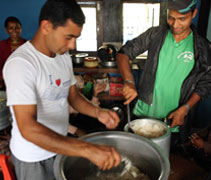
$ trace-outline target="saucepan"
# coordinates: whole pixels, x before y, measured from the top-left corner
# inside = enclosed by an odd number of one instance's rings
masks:
[[[163,152],[159,146],[150,140],[144,137],[134,134],[122,131],[102,131],[104,132],[99,132],[88,134],[78,139],[80,139],[89,142],[99,144],[103,144],[115,147],[122,156],[126,157],[142,172],[147,175],[152,180],[167,180],[169,176],[170,170],[170,166],[169,161],[167,157]],[[97,170],[96,166],[89,161],[85,159],[78,157],[72,157],[60,155],[57,155],[54,165],[54,173],[57,180],[86,180],[90,179],[90,175],[95,175]],[[91,180],[98,180],[101,178],[91,178]],[[114,179],[121,179],[119,176]]]
[[[76,65],[83,65],[84,61],[84,58],[88,56],[88,54],[86,53],[75,53],[77,54],[72,54],[70,55],[72,58],[73,63]]]

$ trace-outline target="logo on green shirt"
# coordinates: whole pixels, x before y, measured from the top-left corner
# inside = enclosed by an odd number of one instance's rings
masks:
[[[186,52],[182,52],[182,53],[178,55],[177,59],[182,60],[186,63],[188,63],[193,60],[194,54],[190,51],[184,51]]]

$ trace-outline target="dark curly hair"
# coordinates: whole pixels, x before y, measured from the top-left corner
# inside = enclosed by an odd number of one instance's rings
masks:
[[[11,16],[9,17],[7,17],[5,21],[4,26],[6,28],[8,24],[8,22],[17,22],[22,28],[22,25],[19,19],[15,17]]]

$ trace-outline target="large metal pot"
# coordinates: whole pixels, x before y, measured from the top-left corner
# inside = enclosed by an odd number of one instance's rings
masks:
[[[141,129],[149,125],[148,128],[154,126],[152,125],[157,125],[163,129],[161,130],[165,130],[164,131],[159,137],[152,137],[150,138],[142,134],[142,136],[143,136],[151,140],[159,146],[161,147],[161,148],[167,156],[168,157],[169,157],[170,149],[171,131],[170,127],[163,122],[159,120],[155,119],[149,119],[143,118],[145,119],[137,119],[130,122],[130,127],[134,130],[135,127],[139,127]],[[126,124],[123,130],[128,132],[128,124]],[[142,133],[136,133],[140,135]],[[151,132],[153,131],[151,130],[150,130]],[[137,132],[136,130],[135,133]]]
[[[142,172],[147,174],[152,180],[167,180],[170,172],[170,168],[169,161],[167,157],[160,148],[160,147],[148,139],[135,134],[127,133],[129,132],[111,131],[102,132],[92,133],[84,136],[79,139],[93,143],[109,145],[113,146],[124,156],[128,157],[136,167],[138,167]],[[58,155],[55,160],[54,165],[54,173],[57,180],[86,180],[86,177],[92,173],[97,173],[93,171],[94,165],[87,160],[82,158],[76,157],[70,157],[66,156]]]

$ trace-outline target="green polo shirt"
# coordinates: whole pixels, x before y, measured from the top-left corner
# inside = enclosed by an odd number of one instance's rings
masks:
[[[138,116],[145,116],[153,118],[160,119],[167,117],[170,113],[178,108],[181,90],[181,87],[184,81],[192,69],[194,65],[193,41],[193,34],[191,31],[190,35],[183,40],[177,43],[173,36],[170,30],[167,35],[164,43],[161,49],[159,56],[159,61],[157,69],[155,82],[154,87],[153,96],[153,100],[151,105],[149,105],[140,100],[138,100],[134,108],[133,113]]]

